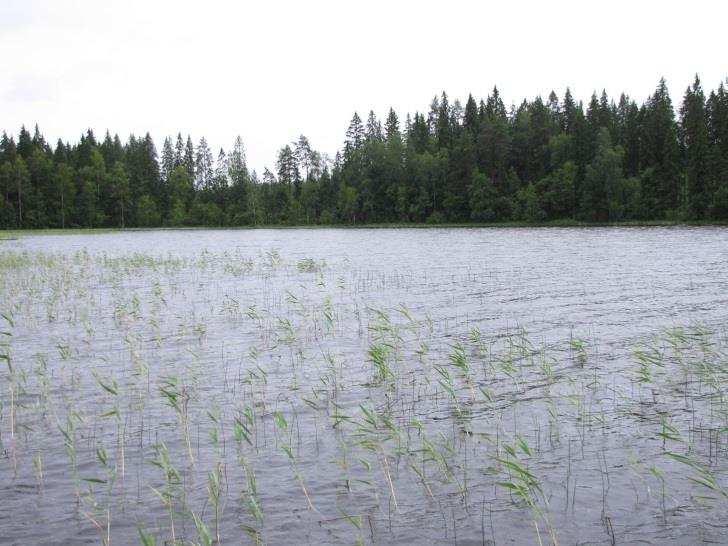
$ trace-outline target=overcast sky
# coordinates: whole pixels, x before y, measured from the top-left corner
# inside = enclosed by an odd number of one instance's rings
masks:
[[[706,89],[714,88],[728,76],[727,8],[722,1],[619,0],[605,1],[446,1],[200,0],[187,2],[183,0],[0,0],[0,128],[16,133],[21,124],[39,124],[47,139],[75,140],[89,126],[101,137],[107,128],[123,137],[150,131],[160,150],[164,136],[190,132],[195,142],[204,134],[213,147],[229,149],[237,133],[244,138],[251,167],[274,166],[276,149],[304,132],[316,148],[332,155],[340,147],[352,113],[373,110],[383,118],[391,105],[403,119],[407,111],[426,110],[433,95],[445,89],[452,99],[486,95],[497,84],[508,105],[555,89],[561,98],[566,85],[582,100],[603,88],[616,97],[623,89],[640,102],[652,92],[661,75],[667,78],[675,105],[697,71]]]

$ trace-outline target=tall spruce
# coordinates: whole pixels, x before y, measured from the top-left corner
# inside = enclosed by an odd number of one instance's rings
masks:
[[[717,90],[711,93],[707,104],[709,123],[710,152],[709,157],[710,189],[711,197],[710,212],[711,218],[716,218],[728,221],[728,93],[722,81]]]
[[[196,150],[194,165],[194,174],[195,188],[199,190],[205,190],[210,189],[213,183],[213,159],[212,152],[209,147],[205,137],[201,137]]]
[[[687,183],[685,189],[689,206],[689,214],[692,219],[702,219],[706,217],[712,196],[709,191],[709,147],[708,118],[706,108],[706,99],[697,74],[693,85],[687,88],[680,111],[680,138],[685,165],[685,174]]]
[[[643,189],[644,204],[648,215],[653,218],[677,217],[679,212],[682,178],[680,170],[680,153],[675,115],[665,79],[663,77],[654,93],[643,107],[642,134],[640,156],[643,169],[652,169],[652,176],[647,177]]]

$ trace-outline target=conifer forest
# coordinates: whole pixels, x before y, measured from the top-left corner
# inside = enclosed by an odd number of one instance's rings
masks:
[[[486,98],[468,97],[464,104],[442,92],[425,110],[402,117],[391,108],[383,122],[374,112],[352,116],[341,150],[333,157],[318,151],[304,134],[280,148],[273,168],[260,173],[247,167],[244,140],[238,136],[229,150],[212,150],[205,138],[181,134],[166,137],[159,148],[150,135],[122,137],[107,131],[103,137],[88,129],[77,142],[47,142],[39,128],[22,127],[17,135],[5,132],[0,143],[0,227],[17,229],[87,227],[229,226],[412,223],[597,223],[660,221],[712,222],[728,220],[728,92],[724,84],[707,93],[697,78],[674,105],[663,78],[645,103],[639,104],[623,93],[618,99],[594,93],[587,105],[574,99],[569,89],[510,106],[495,87]]]

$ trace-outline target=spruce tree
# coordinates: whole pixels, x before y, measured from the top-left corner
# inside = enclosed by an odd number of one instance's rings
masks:
[[[242,225],[250,223],[255,217],[250,205],[254,202],[251,198],[250,186],[250,177],[247,166],[245,148],[241,137],[237,135],[232,150],[228,157],[228,174],[231,184],[229,193],[228,214],[230,223],[234,225]]]
[[[175,152],[172,146],[172,142],[170,138],[166,137],[163,144],[160,168],[160,174],[162,181],[167,182],[172,172],[176,165]]]
[[[195,188],[198,190],[204,190],[208,189],[212,186],[213,176],[213,158],[212,153],[206,141],[205,137],[201,137],[197,147],[194,165],[194,172]]]
[[[473,141],[476,141],[480,128],[480,120],[478,112],[478,108],[472,94],[469,94],[464,113],[463,122],[464,129],[469,133]]]
[[[185,144],[183,139],[181,133],[178,132],[175,145],[174,152],[174,168],[184,164],[185,148]]]
[[[708,119],[706,109],[705,97],[697,74],[694,83],[686,91],[680,111],[680,137],[686,172],[686,185],[685,189],[689,198],[689,214],[692,219],[705,219],[711,198],[709,191],[709,146]]]
[[[565,93],[561,110],[561,130],[568,134],[573,134],[575,130],[576,119],[576,112],[577,106],[572,96],[571,89],[567,87]]]
[[[492,118],[506,118],[508,114],[505,106],[498,89],[495,85],[490,95],[488,96],[485,108],[485,114]]]
[[[595,158],[587,167],[581,199],[581,216],[584,220],[601,222],[621,220],[623,212],[623,206],[622,189],[623,185],[622,156],[622,149],[612,147],[608,128],[601,126],[597,139]]]
[[[711,93],[707,105],[709,124],[709,137],[710,143],[709,164],[710,192],[712,196],[710,206],[711,216],[717,219],[728,220],[728,93],[722,81],[717,90]]]
[[[661,79],[655,92],[648,100],[644,108],[642,128],[642,144],[640,155],[643,169],[651,168],[655,172],[643,188],[643,196],[647,213],[653,218],[677,217],[678,212],[681,181],[680,164],[680,154],[675,116],[667,88],[666,80]]]
[[[627,177],[634,177],[638,174],[640,165],[640,112],[638,107],[635,102],[622,92],[617,110],[616,119],[616,141],[624,149],[624,170]]]
[[[242,138],[238,135],[234,142],[232,150],[228,157],[229,177],[232,185],[240,185],[248,182],[249,180],[245,147]]]
[[[390,145],[397,140],[401,144],[401,137],[398,118],[393,108],[390,108],[387,118],[385,122],[385,136],[386,140]]]
[[[476,151],[476,160],[480,169],[494,184],[499,191],[503,193],[503,183],[510,166],[511,134],[510,125],[505,108],[496,88],[494,88],[493,93],[489,96],[483,112],[484,117],[480,122],[480,130],[477,138]]]
[[[189,134],[186,141],[182,163],[186,170],[190,179],[194,181],[195,179],[195,152],[192,140]]]
[[[229,171],[229,167],[227,155],[222,147],[219,151],[215,166],[213,178],[213,190],[216,192],[218,201],[222,201],[224,191],[229,185],[228,175]]]
[[[547,104],[549,111],[551,115],[551,121],[552,125],[560,130],[562,123],[562,115],[561,108],[558,97],[553,89],[549,95]]]
[[[346,133],[344,152],[345,156],[349,156],[361,148],[365,138],[365,134],[361,119],[355,111]]]
[[[452,143],[452,136],[451,113],[447,94],[443,91],[439,104],[435,130],[435,139],[439,148],[449,148]]]
[[[365,133],[365,137],[366,141],[371,142],[380,142],[383,140],[383,136],[381,124],[377,118],[373,110],[370,110],[367,120],[366,128]]]
[[[25,160],[29,159],[32,154],[34,147],[32,138],[28,130],[22,125],[18,138],[17,145],[17,152],[21,158]]]

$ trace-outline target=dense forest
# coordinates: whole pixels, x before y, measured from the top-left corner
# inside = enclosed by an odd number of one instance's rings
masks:
[[[266,169],[261,175],[247,168],[243,141],[239,136],[228,153],[221,149],[215,158],[204,137],[195,144],[190,136],[166,137],[159,154],[150,135],[129,137],[125,143],[108,132],[101,141],[89,129],[75,145],[58,141],[53,148],[36,127],[33,135],[24,126],[16,138],[4,132],[0,144],[0,228],[180,226],[225,226],[413,222],[492,223],[510,221],[532,223],[563,221],[601,222],[661,220],[692,221],[728,220],[728,94],[723,83],[706,97],[698,78],[686,91],[676,114],[664,79],[642,106],[623,94],[616,103],[605,94],[594,94],[586,106],[574,100],[568,88],[561,99],[554,93],[507,108],[496,87],[485,100],[451,101],[445,93],[433,99],[428,111],[400,119],[391,108],[383,124],[371,111],[364,121],[355,113],[346,132],[343,149],[332,159],[316,151],[304,135],[279,150],[275,172]]]

